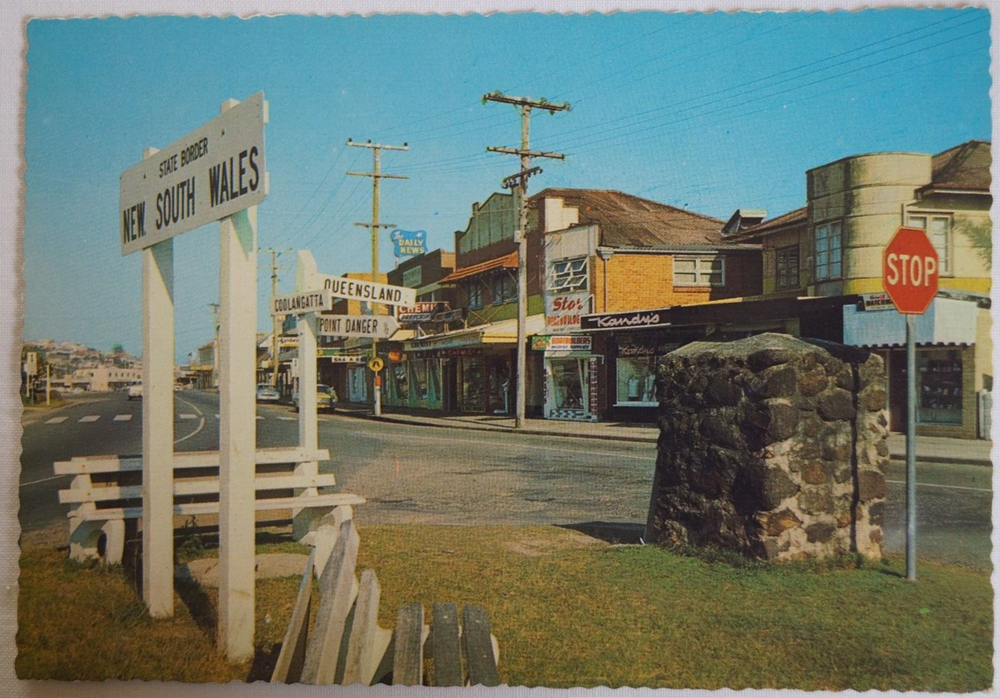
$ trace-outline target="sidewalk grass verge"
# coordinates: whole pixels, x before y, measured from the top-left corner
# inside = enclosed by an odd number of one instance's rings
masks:
[[[922,561],[918,583],[904,581],[902,560],[860,566],[735,564],[725,558],[683,555],[648,546],[611,546],[571,530],[554,527],[491,527],[382,525],[362,527],[358,569],[376,569],[382,590],[380,622],[390,628],[400,604],[449,601],[484,606],[500,644],[500,677],[510,685],[563,687],[640,686],[679,688],[795,688],[807,690],[917,690],[941,692],[983,691],[992,685],[992,593],[988,574]],[[26,549],[22,555],[17,668],[20,678],[138,678],[193,681],[217,681],[266,677],[292,608],[299,580],[291,577],[257,582],[257,658],[252,666],[229,666],[213,648],[216,590],[191,586],[180,588],[175,619],[149,621],[125,572],[75,565],[65,560],[66,550]],[[258,552],[296,549],[293,543],[259,545]]]

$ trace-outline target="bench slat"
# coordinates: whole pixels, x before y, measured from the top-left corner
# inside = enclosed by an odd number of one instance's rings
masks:
[[[395,653],[393,665],[393,685],[413,686],[422,684],[423,666],[422,662],[423,618],[424,613],[422,604],[415,603],[402,606],[398,611],[395,632]]]
[[[463,609],[463,638],[465,646],[469,681],[471,685],[496,686],[500,685],[487,614],[482,608],[466,605]]]
[[[142,499],[142,485],[126,486],[92,487],[85,489],[79,488],[60,490],[58,494],[60,503],[67,504],[134,499]],[[333,473],[314,476],[289,475],[259,476],[255,478],[255,491],[334,486],[336,482]],[[219,494],[219,480],[215,478],[203,480],[174,480],[174,496],[180,496],[211,494]]]
[[[360,539],[351,519],[347,519],[341,526],[337,541],[320,578],[320,602],[315,621],[315,628],[307,646],[302,678],[303,683],[317,685],[329,685],[335,682],[348,617],[357,592],[357,582],[354,574]]]
[[[364,504],[366,500],[358,495],[342,493],[305,497],[288,497],[255,500],[255,511],[261,511],[324,507]],[[67,517],[83,520],[142,519],[142,506],[137,507],[124,507],[70,512]],[[215,514],[219,513],[219,502],[203,502],[205,503],[174,504],[174,515],[185,516]]]
[[[296,683],[300,681],[304,664],[309,624],[309,616],[311,603],[313,570],[315,555],[315,549],[309,555],[289,624],[281,646],[281,650],[271,677],[271,682]]]
[[[100,473],[142,471],[142,460],[141,455],[126,456],[105,455],[99,456],[75,457],[68,461],[54,462],[54,474]],[[329,460],[329,451],[325,449],[306,449],[298,447],[283,447],[279,448],[262,448],[256,450],[256,464],[278,464]],[[190,452],[174,452],[174,468],[220,467],[220,455],[218,451],[192,451]]]
[[[434,661],[434,685],[439,687],[452,686],[464,686],[463,679],[459,633],[458,613],[457,606],[453,603],[435,603],[433,607],[433,621],[430,639],[431,643],[431,655]]]

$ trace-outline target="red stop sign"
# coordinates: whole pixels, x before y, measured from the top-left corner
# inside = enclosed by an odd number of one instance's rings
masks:
[[[898,311],[904,314],[923,314],[938,291],[939,265],[939,256],[924,230],[918,228],[900,227],[883,250],[883,287],[893,301]]]

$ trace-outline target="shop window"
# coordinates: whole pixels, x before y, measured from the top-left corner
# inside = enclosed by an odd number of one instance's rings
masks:
[[[548,290],[557,293],[562,293],[588,290],[589,285],[588,264],[588,258],[583,258],[557,261],[552,263],[549,268],[549,281]]]
[[[617,405],[622,406],[647,406],[657,404],[656,387],[656,357],[617,358]]]
[[[962,421],[962,367],[961,352],[957,350],[920,350],[917,355],[918,383],[918,399],[917,422],[925,424],[941,424],[960,425]]]
[[[583,386],[586,379],[586,360],[576,359],[554,359],[549,362],[552,376],[553,398],[553,407],[557,410],[584,410],[584,399]]]
[[[785,289],[798,288],[799,284],[799,250],[798,245],[794,245],[777,249],[775,253],[776,267],[776,289]]]
[[[414,397],[418,400],[427,400],[428,394],[428,379],[427,360],[423,359],[409,361],[411,368],[412,388],[414,392]]]
[[[674,277],[673,282],[675,286],[723,286],[725,282],[724,258],[719,257],[676,257],[674,261]]]
[[[492,288],[493,304],[497,305],[516,300],[517,294],[517,286],[516,279],[511,276],[511,274],[505,272],[497,275],[492,278]]]
[[[485,383],[482,359],[467,357],[462,359],[460,368],[461,374],[461,399],[460,410],[465,411],[480,412],[484,410]]]
[[[908,219],[908,225],[925,230],[939,257],[939,273],[944,275],[951,274],[950,261],[950,254],[951,242],[950,238],[951,224],[950,216],[910,215]]]
[[[401,363],[392,365],[391,372],[396,399],[401,402],[408,400],[408,372],[406,363]]]
[[[838,221],[815,227],[815,276],[816,280],[836,279],[842,277],[842,224]]]

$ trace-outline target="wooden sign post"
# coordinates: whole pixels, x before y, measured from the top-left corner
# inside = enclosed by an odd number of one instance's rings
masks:
[[[153,617],[173,615],[173,466],[173,385],[174,351],[173,258],[172,237],[214,221],[220,222],[220,329],[218,346],[220,371],[220,573],[218,643],[231,661],[245,661],[253,656],[254,618],[254,531],[256,308],[257,205],[268,195],[264,148],[264,127],[268,119],[266,102],[260,92],[243,101],[226,100],[219,116],[161,150],[147,149],[141,162],[122,173],[120,180],[120,238],[122,255],[143,251],[143,597]]]

